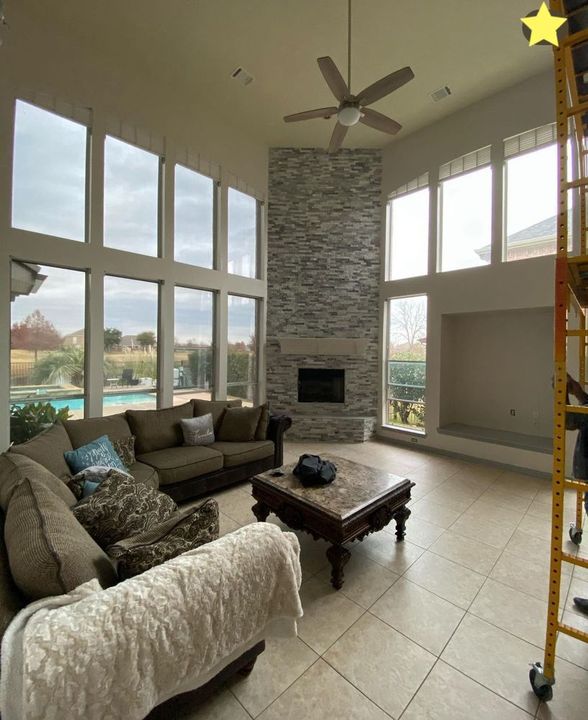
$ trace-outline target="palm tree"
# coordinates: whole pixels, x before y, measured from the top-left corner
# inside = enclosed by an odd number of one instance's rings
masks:
[[[85,358],[84,350],[78,346],[67,346],[50,353],[40,360],[35,367],[33,376],[34,382],[45,384],[71,384],[82,388],[84,384]],[[104,359],[104,375],[112,374],[112,363]]]

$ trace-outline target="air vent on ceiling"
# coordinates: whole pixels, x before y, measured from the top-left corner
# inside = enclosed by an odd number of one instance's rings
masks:
[[[438,102],[443,99],[451,95],[451,89],[447,86],[445,86],[431,93],[431,97],[434,102]]]
[[[237,67],[231,74],[232,78],[238,81],[244,86],[248,85],[254,80],[253,76],[246,71],[243,67]]]

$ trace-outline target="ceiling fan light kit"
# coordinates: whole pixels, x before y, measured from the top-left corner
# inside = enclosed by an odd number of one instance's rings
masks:
[[[399,132],[402,127],[398,122],[378,112],[367,107],[398,89],[414,78],[414,74],[411,68],[407,66],[388,75],[364,89],[356,96],[351,93],[351,0],[348,0],[348,79],[346,83],[331,57],[318,57],[317,62],[325,80],[331,91],[339,103],[339,107],[328,107],[284,116],[284,122],[294,122],[317,118],[329,119],[336,114],[337,120],[328,148],[328,153],[335,153],[340,149],[349,128],[361,122],[374,129],[393,135]]]

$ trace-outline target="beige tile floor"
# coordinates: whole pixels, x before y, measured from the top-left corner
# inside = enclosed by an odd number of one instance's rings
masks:
[[[535,717],[544,720],[585,720],[588,716],[588,646],[566,636],[559,639],[553,702],[541,706],[529,688],[528,664],[541,659],[546,617],[550,514],[550,482],[486,464],[467,462],[377,442],[360,445],[287,443],[286,460],[295,460],[301,452],[338,455],[384,469],[416,481],[405,543],[396,544],[393,526],[350,546],[353,555],[345,570],[345,584],[339,593],[331,589],[325,552],[327,544],[300,533],[303,582],[301,590],[304,612],[297,638],[271,639],[250,677],[234,679],[203,706],[192,708],[189,697],[171,701],[164,707],[170,720],[401,720],[522,720]],[[218,494],[223,534],[253,521],[249,484],[243,484]],[[586,630],[588,619],[574,612],[573,593],[588,593],[588,570],[571,572],[568,565],[562,581],[561,600],[565,621]]]

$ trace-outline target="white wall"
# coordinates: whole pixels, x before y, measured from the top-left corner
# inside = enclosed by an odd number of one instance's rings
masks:
[[[161,73],[156,77],[145,73],[130,44],[128,54],[115,56],[107,46],[96,50],[79,42],[75,27],[52,26],[49,12],[40,22],[33,3],[10,3],[10,27],[0,51],[0,207],[0,448],[8,444],[9,352],[8,341],[10,324],[9,277],[10,257],[46,264],[62,264],[67,267],[92,270],[94,287],[107,272],[162,282],[162,334],[160,345],[170,358],[173,345],[173,283],[218,291],[217,342],[220,346],[218,376],[227,378],[222,345],[226,343],[227,293],[240,293],[265,300],[266,239],[262,228],[261,259],[262,272],[260,280],[241,278],[226,273],[226,213],[228,185],[236,186],[263,200],[267,193],[267,148],[260,140],[243,135],[238,126],[221,122],[203,97],[190,94],[189,78],[178,88],[166,79],[166,58],[161,58]],[[83,244],[10,228],[13,115],[15,97],[39,93],[93,110],[93,150],[100,170],[101,141],[109,121],[122,121],[165,139],[165,190],[168,208],[173,197],[173,165],[188,153],[220,166],[218,248],[219,270],[207,270],[174,263],[169,238],[173,233],[173,212],[164,217],[164,258],[151,258],[102,247],[101,173],[91,178],[94,203],[90,217],[91,243]],[[101,413],[102,293],[93,289],[89,332],[90,394],[89,415]],[[171,405],[172,373],[168,357],[162,368],[160,403]],[[261,327],[265,328],[265,302],[261,302]],[[260,379],[264,377],[263,356],[260,352]],[[262,329],[260,340],[262,349],[266,337]],[[266,392],[262,382],[259,394]]]
[[[437,214],[437,199],[435,191],[431,193],[432,214],[429,256],[430,273],[426,277],[396,281],[381,280],[381,305],[389,297],[426,293],[428,297],[426,437],[416,437],[418,444],[541,471],[549,471],[551,462],[548,455],[443,435],[436,432],[440,422],[442,330],[442,315],[453,313],[500,311],[514,309],[553,307],[554,257],[547,257],[509,263],[497,262],[501,254],[503,173],[502,143],[505,138],[554,121],[555,117],[554,87],[552,73],[546,73],[501,92],[448,117],[435,125],[394,142],[384,151],[383,204],[392,191],[414,178],[428,171],[434,186],[440,164],[490,144],[493,148],[493,192],[494,208],[492,244],[494,262],[488,266],[445,273],[435,273],[437,246],[436,220]],[[412,437],[403,432],[382,428],[379,434],[400,441],[410,441]],[[494,377],[479,377],[489,390],[501,380],[498,369]]]

